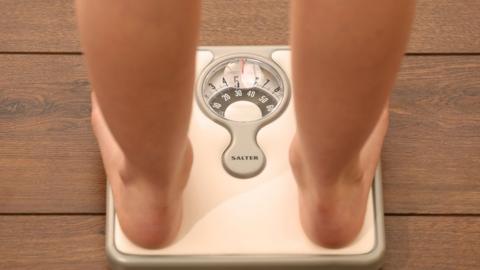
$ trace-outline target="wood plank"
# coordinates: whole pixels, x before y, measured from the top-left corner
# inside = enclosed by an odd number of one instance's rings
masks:
[[[0,23],[1,27],[0,36],[0,51],[42,51],[46,52],[67,51],[79,51],[79,47],[78,36],[76,32],[76,26],[73,0],[52,0],[48,1],[36,0],[0,0]]]
[[[2,27],[0,33],[0,52],[80,52],[78,37],[75,28],[73,0],[0,0],[0,23]],[[205,0],[203,4],[203,16],[200,43],[204,45],[233,45],[288,44],[288,0],[263,0],[259,1],[249,0],[236,1],[234,6],[229,0]],[[451,52],[474,53],[480,53],[480,2],[476,0],[460,0],[456,1],[442,0],[417,0],[417,15],[408,52],[446,53]]]
[[[387,250],[385,263],[382,269],[386,270],[391,269],[454,269],[458,270],[463,269],[477,269],[480,264],[480,257],[478,252],[480,237],[480,217],[443,217],[439,216],[421,217],[417,216],[393,217],[386,216],[386,236]]]
[[[107,269],[104,252],[104,216],[0,216],[0,253],[3,257],[0,261],[0,269]],[[480,217],[396,217],[387,216],[386,221],[387,251],[384,270],[403,269],[456,269],[460,270],[477,269],[480,264],[480,256],[478,256],[478,244],[480,240]]]
[[[441,0],[416,0],[417,5],[416,16],[412,31],[408,52],[415,53],[439,53],[460,52],[464,53],[471,52],[480,52],[480,15],[480,1],[474,0],[463,0],[459,1]]]
[[[103,269],[107,269],[107,264],[104,253],[105,233],[104,216],[0,216],[0,252],[2,259],[0,263],[0,269]]]
[[[96,143],[90,127],[90,116],[89,85],[80,56],[53,56],[5,55],[0,57],[2,63],[9,63],[0,67],[0,173],[0,212],[37,212],[104,212],[104,203],[105,184],[103,169]]]
[[[455,57],[437,57],[407,57],[392,95],[390,112],[391,116],[390,127],[384,146],[382,159],[383,163],[385,208],[387,213],[480,213],[480,80],[480,57],[463,56]]]
[[[24,55],[0,55],[0,62],[9,64],[0,67],[0,189],[0,213],[104,213],[104,176],[98,151],[89,124],[89,87],[80,56]],[[385,205],[387,213],[480,213],[480,82],[480,56],[430,56],[426,57],[407,57],[392,98],[391,111],[391,127],[385,144],[383,160],[384,170]]]

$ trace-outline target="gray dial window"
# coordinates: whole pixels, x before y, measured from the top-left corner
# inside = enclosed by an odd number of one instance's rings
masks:
[[[266,163],[266,157],[257,143],[256,138],[259,129],[273,120],[281,114],[288,101],[289,93],[288,82],[283,72],[272,61],[254,56],[234,56],[217,60],[210,64],[202,74],[198,86],[197,100],[204,113],[213,120],[229,130],[231,137],[231,143],[222,155],[222,162],[226,170],[235,177],[244,178],[253,177],[262,171]]]
[[[234,121],[251,121],[260,119],[275,111],[278,106],[281,102],[284,96],[284,87],[279,75],[271,66],[256,59],[248,58],[236,57],[220,63],[211,70],[205,78],[202,89],[202,96],[209,109],[219,116],[226,119]]]

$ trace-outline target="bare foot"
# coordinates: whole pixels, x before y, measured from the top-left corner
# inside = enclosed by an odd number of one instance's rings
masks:
[[[170,244],[175,238],[180,226],[182,217],[182,193],[189,175],[193,157],[191,145],[187,140],[184,157],[176,171],[176,175],[170,179],[160,179],[139,171],[129,164],[125,156],[112,135],[105,121],[94,94],[92,92],[92,125],[99,144],[107,177],[113,192],[116,211],[123,231],[131,241],[145,248],[159,248]]]
[[[337,179],[316,179],[309,171],[307,167],[312,166],[322,166],[322,164],[310,164],[302,157],[301,144],[296,136],[293,141],[290,150],[290,163],[299,187],[299,203],[301,224],[307,236],[314,242],[322,246],[333,248],[339,248],[349,244],[356,238],[363,225],[368,196],[388,125],[388,105],[384,110],[375,127],[362,149],[358,158],[341,173]]]

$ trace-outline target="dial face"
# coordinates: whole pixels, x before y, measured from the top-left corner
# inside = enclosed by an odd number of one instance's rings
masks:
[[[205,78],[202,85],[202,96],[205,103],[209,109],[222,118],[234,121],[246,122],[258,120],[263,118],[277,110],[285,96],[285,90],[280,76],[276,70],[266,63],[256,59],[241,57],[235,57],[222,62],[212,68]]]

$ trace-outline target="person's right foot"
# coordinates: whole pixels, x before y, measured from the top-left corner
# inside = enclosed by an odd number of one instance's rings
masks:
[[[113,192],[116,212],[122,229],[126,236],[134,243],[145,248],[161,248],[171,243],[175,238],[180,227],[182,216],[182,193],[190,172],[193,156],[191,144],[187,141],[184,157],[178,166],[176,176],[171,179],[160,179],[145,176],[142,172],[137,172],[127,164],[123,153],[110,132],[101,112],[94,94],[92,92],[92,125],[99,144],[107,177]]]
[[[302,145],[296,136],[290,148],[290,163],[299,187],[299,203],[301,224],[307,236],[315,243],[330,248],[340,248],[352,242],[356,237],[363,226],[369,192],[380,155],[383,142],[388,126],[388,110],[386,107],[359,155],[359,159],[341,173],[337,179],[320,179],[311,174],[307,167],[314,166],[322,166],[322,164],[310,164],[302,155]]]

